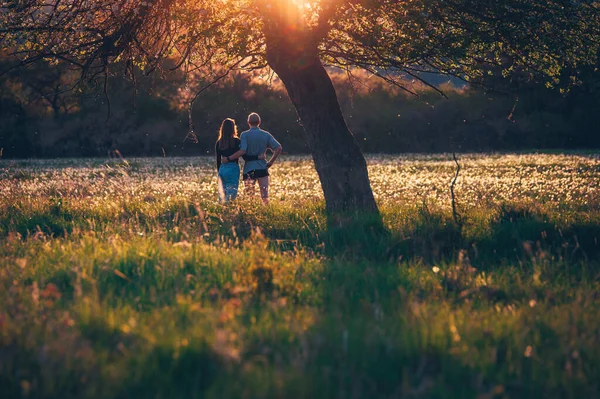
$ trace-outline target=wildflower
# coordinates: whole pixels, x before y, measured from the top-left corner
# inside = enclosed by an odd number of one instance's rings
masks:
[[[536,300],[532,299],[529,302],[529,306],[533,308],[534,307],[535,307],[537,303]]]
[[[46,287],[42,293],[40,294],[41,298],[51,301],[54,301],[60,299],[61,295],[61,294],[58,288],[55,284],[51,283],[46,286]]]

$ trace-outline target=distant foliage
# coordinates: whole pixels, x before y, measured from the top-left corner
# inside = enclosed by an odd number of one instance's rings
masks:
[[[181,106],[213,79],[240,70],[258,74],[289,49],[299,61],[314,53],[318,62],[352,71],[355,67],[408,92],[417,93],[411,80],[433,83],[431,71],[479,83],[507,77],[565,90],[582,81],[586,84],[566,98],[536,86],[519,95],[519,106],[512,112],[515,98],[469,90],[460,93],[450,88],[450,102],[434,97],[435,83],[424,96],[429,105],[396,91],[379,86],[356,93],[334,74],[348,123],[366,151],[438,151],[453,148],[467,150],[598,146],[592,115],[598,107],[598,57],[600,45],[600,14],[597,1],[464,0],[450,1],[329,0],[304,2],[286,1],[240,0],[227,2],[208,0],[160,1],[99,0],[68,2],[6,1],[0,5],[1,80],[0,143],[5,157],[103,155],[116,149],[130,155],[204,154],[211,151],[213,137],[220,119],[233,115],[241,123],[250,109],[263,113],[266,126],[282,140],[288,152],[309,152],[294,109],[281,89],[273,90],[240,74],[203,94],[193,112],[199,144],[183,143],[188,117]],[[105,122],[108,105],[99,93],[105,89],[112,99],[112,117]],[[125,80],[136,82],[137,88],[124,85]]]
[[[273,131],[289,153],[308,153],[305,135],[296,113],[281,83],[260,72],[233,75],[203,93],[194,104],[193,118],[199,143],[184,141],[189,128],[187,110],[190,97],[204,83],[200,76],[186,79],[182,72],[161,77],[138,77],[136,87],[123,77],[115,76],[109,80],[109,97],[112,104],[110,118],[104,93],[92,84],[81,90],[52,95],[75,78],[61,64],[51,67],[41,66],[15,76],[1,79],[0,147],[4,148],[3,157],[48,157],[105,156],[117,150],[127,156],[163,156],[212,154],[218,126],[224,117],[235,117],[240,129],[246,129],[245,119],[249,112],[257,111],[263,116],[265,129]],[[406,80],[406,85],[420,94],[419,98],[358,72],[349,77],[344,73],[331,73],[347,122],[364,151],[393,153],[416,152],[512,150],[538,148],[600,148],[600,138],[597,134],[596,110],[600,107],[600,74],[590,69],[582,78],[584,82],[566,94],[530,83],[519,88],[506,80],[503,92],[457,86],[456,82],[439,84],[448,99],[419,83]],[[50,69],[44,81],[35,72]]]

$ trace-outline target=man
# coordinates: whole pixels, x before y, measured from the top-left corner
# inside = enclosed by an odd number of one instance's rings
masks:
[[[248,122],[250,129],[242,133],[240,137],[240,150],[230,156],[221,158],[223,163],[227,163],[245,155],[249,155],[259,157],[259,159],[244,162],[243,177],[245,188],[252,196],[254,192],[256,182],[258,181],[263,202],[268,205],[269,175],[268,169],[271,167],[282,152],[282,147],[278,141],[268,132],[260,129],[261,119],[257,113],[251,113],[248,117]],[[265,155],[267,149],[271,149],[274,152],[271,158],[267,163]]]

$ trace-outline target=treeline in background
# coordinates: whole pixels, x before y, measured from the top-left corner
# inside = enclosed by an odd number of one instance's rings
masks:
[[[106,83],[102,79],[77,86],[79,73],[61,64],[42,63],[12,71],[0,77],[0,149],[3,158],[44,157],[85,157],[106,156],[117,151],[125,156],[171,156],[212,154],[218,128],[223,118],[234,117],[241,131],[246,128],[245,119],[249,112],[258,111],[263,118],[263,127],[273,133],[289,153],[308,153],[304,133],[294,108],[278,80],[261,72],[230,75],[201,94],[194,104],[192,114],[197,142],[189,139],[188,105],[195,93],[207,83],[200,73],[167,72],[131,77],[113,74]],[[469,151],[504,151],[559,148],[564,149],[599,148],[600,74],[597,68],[579,72],[580,83],[565,91],[550,89],[523,79],[504,79],[493,74],[480,86],[462,84],[457,80],[434,76],[434,82],[448,98],[420,83],[407,81],[407,86],[419,93],[419,98],[364,73],[356,72],[351,75],[338,71],[331,72],[347,122],[365,152],[383,153]]]

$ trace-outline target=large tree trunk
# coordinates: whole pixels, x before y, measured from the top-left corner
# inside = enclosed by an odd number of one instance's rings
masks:
[[[316,47],[312,49],[300,48],[278,41],[267,44],[267,55],[269,64],[285,85],[289,96],[295,107],[307,136],[308,143],[325,197],[327,213],[331,216],[359,214],[372,214],[380,221],[379,213],[370,184],[365,159],[354,137],[348,128],[342,114],[336,92],[330,78],[317,55]]]

